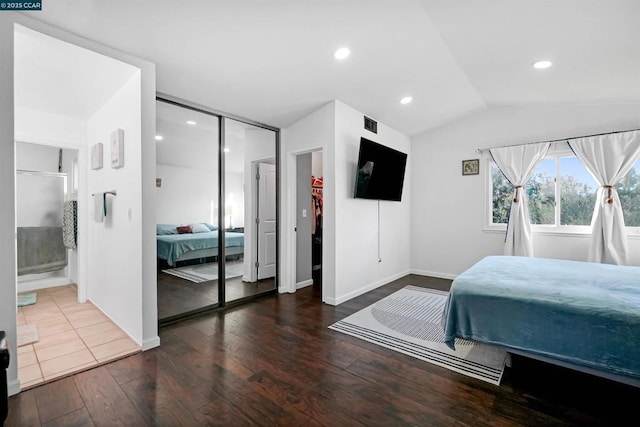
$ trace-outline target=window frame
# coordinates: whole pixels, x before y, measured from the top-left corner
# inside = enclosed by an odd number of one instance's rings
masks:
[[[560,218],[562,206],[560,190],[561,192],[561,186],[557,184],[560,177],[560,158],[573,157],[577,157],[569,147],[567,143],[552,145],[544,159],[554,159],[555,163],[555,213],[555,224],[531,224],[531,233],[538,234],[580,236],[591,235],[591,225],[561,225]],[[488,151],[484,159],[485,166],[483,169],[485,173],[485,222],[484,231],[491,233],[504,233],[507,228],[507,224],[501,224],[493,223],[493,184],[491,176],[491,168],[495,163]],[[640,238],[640,226],[626,226],[626,236],[631,237]]]

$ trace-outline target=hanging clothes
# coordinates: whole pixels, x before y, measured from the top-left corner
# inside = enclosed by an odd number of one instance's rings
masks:
[[[312,235],[321,234],[322,224],[323,195],[323,178],[319,177],[311,176],[312,184],[312,210],[313,214],[312,221]]]

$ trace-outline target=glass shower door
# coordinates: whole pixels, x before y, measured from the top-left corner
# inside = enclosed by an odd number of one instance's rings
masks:
[[[30,277],[54,276],[63,274],[67,263],[67,250],[63,243],[62,217],[66,191],[66,174],[30,171],[16,171],[16,208],[18,276],[22,282]],[[37,274],[41,276],[32,276]]]

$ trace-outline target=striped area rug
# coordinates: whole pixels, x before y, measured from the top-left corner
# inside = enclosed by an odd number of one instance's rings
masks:
[[[407,286],[370,306],[328,327],[329,328],[417,358],[474,378],[499,386],[504,369],[506,358],[506,352],[500,348],[457,338],[455,344],[456,350],[450,349],[444,342],[444,334],[439,322],[447,300],[447,292],[412,286]]]

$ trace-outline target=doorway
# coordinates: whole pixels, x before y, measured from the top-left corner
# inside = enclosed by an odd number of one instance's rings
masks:
[[[322,150],[296,155],[296,285],[297,289],[313,285],[314,293],[322,299],[322,258],[323,236],[323,189],[324,185],[322,155]]]
[[[126,264],[132,259],[141,259],[142,243],[131,237],[141,224],[137,213],[141,212],[140,120],[135,121],[141,110],[140,68],[16,24],[14,28],[14,94],[15,188],[17,265],[16,280],[17,305],[16,334],[18,377],[22,390],[141,350],[142,337],[142,285],[132,286],[142,275],[141,266]],[[126,167],[112,165],[106,142],[116,129],[124,130],[123,154],[127,159]],[[100,222],[90,207],[97,198],[93,195],[107,191],[110,195]],[[100,148],[96,161],[91,166],[87,154],[94,147]]]

